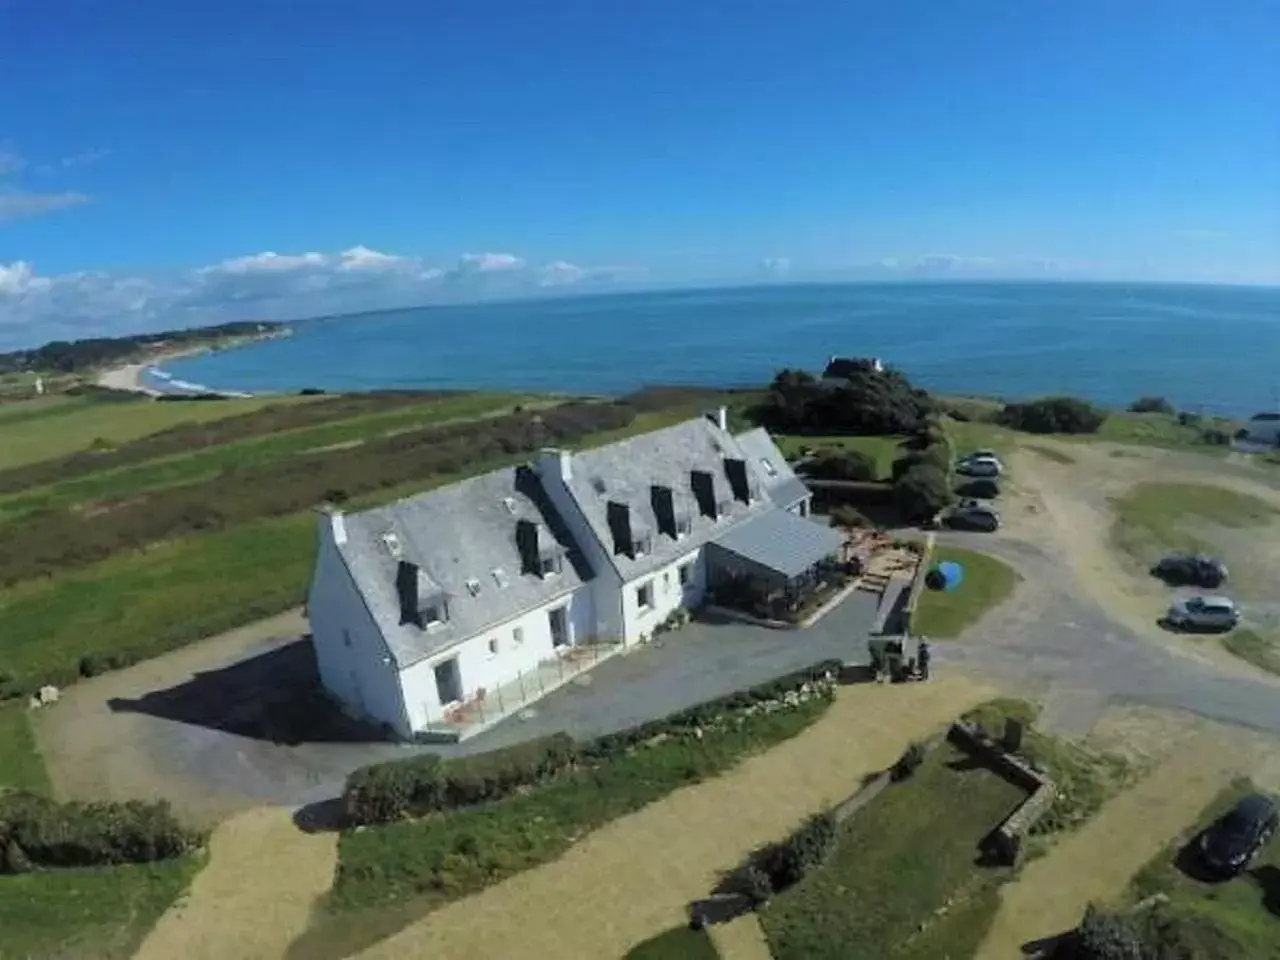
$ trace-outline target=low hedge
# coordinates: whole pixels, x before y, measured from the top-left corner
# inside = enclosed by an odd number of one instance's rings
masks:
[[[90,867],[126,863],[144,863],[176,858],[203,844],[205,834],[185,827],[174,817],[167,801],[152,803],[133,801],[123,803],[61,804],[25,791],[0,794],[0,873],[20,873],[39,868]]]
[[[775,894],[780,893],[799,882],[808,872],[823,862],[835,841],[837,824],[831,812],[823,812],[810,817],[796,830],[784,840],[770,845],[752,854],[744,864],[728,875],[723,886],[724,891],[744,896],[753,908],[758,908]]]
[[[677,735],[705,727],[761,703],[782,699],[817,681],[838,675],[842,664],[836,660],[826,660],[768,682],[706,702],[641,725],[577,744],[568,734],[559,733],[498,750],[467,757],[443,759],[431,753],[359,768],[347,778],[342,799],[343,811],[349,825],[382,824],[501,799],[523,787],[542,783],[582,762],[599,763],[662,735]]]
[[[343,795],[343,809],[348,822],[355,824],[378,824],[499,799],[521,787],[536,784],[568,768],[575,761],[575,742],[567,734],[559,733],[479,755],[444,760],[433,754],[362,767],[348,776]]]

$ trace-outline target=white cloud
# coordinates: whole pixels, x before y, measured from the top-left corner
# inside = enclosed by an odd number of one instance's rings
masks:
[[[72,191],[49,193],[35,193],[18,191],[0,192],[0,221],[9,220],[38,215],[86,203],[90,200],[86,195]]]
[[[58,162],[58,166],[64,169],[87,166],[96,163],[110,155],[111,151],[107,149],[95,148],[62,157]]]
[[[0,350],[38,344],[44,341],[178,327],[236,319],[287,319],[507,295],[536,294],[540,289],[613,283],[637,277],[641,271],[619,267],[583,267],[561,260],[534,267],[513,254],[466,254],[446,270],[416,257],[395,255],[358,245],[336,254],[309,252],[291,254],[272,251],[232,258],[181,273],[147,277],[88,272],[43,277],[26,261],[0,265]]]

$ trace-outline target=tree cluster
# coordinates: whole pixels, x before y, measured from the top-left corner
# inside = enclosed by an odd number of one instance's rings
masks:
[[[1129,412],[1138,414],[1151,413],[1163,414],[1172,416],[1176,412],[1174,406],[1166,398],[1157,396],[1143,396],[1131,403],[1128,408]]]
[[[758,412],[761,421],[769,428],[780,432],[820,434],[887,435],[909,434],[919,430],[927,416],[935,410],[935,402],[926,392],[913,386],[904,374],[891,368],[849,368],[847,377],[818,379],[803,370],[786,369],[779,371],[770,385],[768,395]]]
[[[74,373],[126,360],[137,355],[141,350],[158,346],[189,347],[236,337],[259,336],[283,329],[285,324],[273,322],[238,321],[216,325],[111,338],[95,338],[72,341],[53,341],[36,348],[0,354],[0,374],[26,371]]]
[[[1040,434],[1084,434],[1096,432],[1106,419],[1106,413],[1086,401],[1073,397],[1059,396],[1005,405],[995,419],[998,424],[1016,430]]]

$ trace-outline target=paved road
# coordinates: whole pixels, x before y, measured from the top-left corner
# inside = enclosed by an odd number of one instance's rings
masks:
[[[995,554],[1015,566],[1028,581],[1009,604],[982,622],[971,634],[954,642],[934,644],[938,663],[962,662],[1017,682],[1030,682],[1045,686],[1069,707],[1074,698],[1095,711],[1110,701],[1186,710],[1210,719],[1280,734],[1280,681],[1234,674],[1213,664],[1164,648],[1116,623],[1094,602],[1076,592],[1076,585],[1062,563],[1033,544],[978,534],[946,533],[938,539]]]

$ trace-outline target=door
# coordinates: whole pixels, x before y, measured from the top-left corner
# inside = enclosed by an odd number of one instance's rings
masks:
[[[571,642],[566,605],[548,611],[550,632],[554,649],[569,646]]]
[[[462,701],[462,690],[459,673],[457,659],[453,658],[435,666],[434,671],[439,703],[444,706]]]

